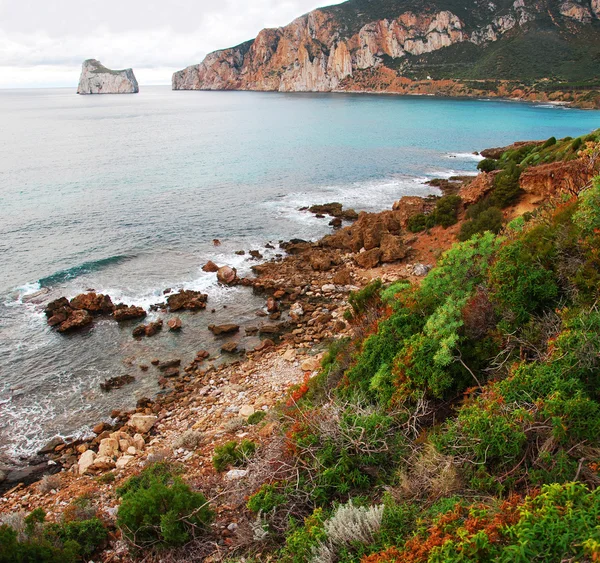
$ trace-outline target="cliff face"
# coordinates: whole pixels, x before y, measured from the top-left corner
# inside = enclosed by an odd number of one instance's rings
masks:
[[[453,0],[351,0],[340,5],[313,11],[278,29],[265,29],[253,40],[235,47],[210,53],[203,62],[175,73],[172,80],[173,89],[296,91],[366,90],[403,91],[406,81],[468,79],[513,78],[502,74],[513,70],[509,60],[506,71],[498,70],[499,76],[491,76],[485,66],[496,51],[488,46],[498,43],[519,40],[535,33],[544,33],[543,41],[567,44],[571,50],[586,47],[577,45],[578,40],[590,45],[589,34],[600,41],[600,0],[559,1],[555,0],[500,0],[496,3],[477,0],[468,8]],[[540,45],[546,59],[551,58],[553,49]],[[531,50],[524,45],[516,48],[527,56],[531,56]],[[555,77],[558,69],[555,61],[547,64]],[[536,72],[543,78],[545,68],[525,72]],[[497,57],[503,62],[506,54]],[[369,81],[365,85],[365,71]]]
[[[139,93],[139,87],[132,68],[117,71],[108,69],[95,59],[89,59],[83,62],[77,94],[114,94],[135,93]]]

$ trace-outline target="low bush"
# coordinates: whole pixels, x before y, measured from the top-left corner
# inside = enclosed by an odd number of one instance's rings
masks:
[[[161,547],[183,545],[205,531],[213,516],[212,512],[204,495],[191,489],[173,470],[168,464],[159,463],[146,468],[138,475],[130,478],[117,492],[122,498],[118,513],[117,523],[123,534],[136,548]]]
[[[231,466],[243,466],[254,453],[256,449],[256,443],[246,439],[238,443],[234,441],[227,442],[221,446],[216,447],[214,453],[212,460],[213,465],[218,472],[224,471]]]
[[[270,512],[275,508],[285,503],[287,498],[283,487],[273,484],[264,484],[257,492],[250,496],[247,502],[247,508],[251,511],[257,513],[261,512],[266,513]]]
[[[81,561],[86,561],[97,551],[104,546],[108,537],[108,532],[102,521],[95,517],[86,520],[57,523],[45,523],[46,513],[41,509],[36,509],[23,519],[23,525],[16,529],[6,524],[0,524],[0,563],[73,563]]]
[[[493,171],[497,169],[497,161],[493,159],[489,158],[485,158],[479,162],[477,166],[478,170],[482,171],[483,172],[489,172]]]
[[[497,234],[501,231],[503,224],[503,215],[500,209],[496,207],[489,207],[471,219],[465,222],[461,225],[461,229],[458,235],[458,241],[465,241],[469,239],[474,235],[483,233],[487,231]]]

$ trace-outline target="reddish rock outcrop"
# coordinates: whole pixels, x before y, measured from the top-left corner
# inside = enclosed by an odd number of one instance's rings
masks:
[[[224,324],[222,325],[209,325],[208,328],[215,336],[219,336],[234,333],[239,331],[240,327],[236,324]]]
[[[136,306],[132,305],[130,306],[123,304],[118,304],[115,308],[113,315],[116,321],[120,322],[135,319],[144,318],[147,314],[145,310],[141,307]]]
[[[234,284],[237,280],[237,273],[236,269],[228,266],[224,266],[219,268],[217,272],[217,278],[219,282],[223,284],[228,285]]]
[[[519,183],[522,189],[527,193],[540,197],[540,199],[544,199],[552,197],[562,193],[576,193],[579,188],[587,183],[593,176],[593,172],[580,160],[574,160],[565,162],[558,162],[532,167],[530,167],[521,174]]]
[[[181,289],[179,292],[171,295],[167,298],[167,304],[170,311],[173,312],[180,310],[198,310],[205,309],[208,298],[208,295],[198,291]]]
[[[109,295],[97,294],[94,292],[89,292],[91,293],[81,294],[70,300],[70,306],[74,309],[82,309],[94,314],[111,314],[115,308]]]

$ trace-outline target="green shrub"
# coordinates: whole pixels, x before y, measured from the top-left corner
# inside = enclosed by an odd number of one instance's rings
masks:
[[[550,138],[546,140],[544,144],[542,145],[542,149],[545,149],[554,145],[556,145],[557,141],[555,137],[550,137]]]
[[[507,165],[494,179],[494,186],[490,200],[493,205],[502,209],[517,201],[520,195],[521,191],[519,180],[521,173],[521,168],[511,161]]]
[[[325,525],[326,515],[321,508],[317,508],[311,515],[305,518],[303,524],[298,523],[296,520],[292,520],[288,531],[286,535],[286,542],[285,546],[281,551],[277,560],[283,563],[305,563],[312,560],[314,554],[314,550],[322,542],[326,540],[327,536],[324,525]]]
[[[489,158],[485,158],[485,159],[480,161],[477,166],[478,170],[482,171],[483,172],[490,172],[497,169],[497,161],[493,159]]]
[[[46,515],[43,509],[37,508],[24,519],[24,529],[21,535],[7,525],[0,525],[0,563],[74,563],[80,561],[87,561],[91,555],[104,546],[108,536],[108,531],[102,522],[96,517],[87,520],[48,524],[45,520]]]
[[[265,418],[267,413],[266,412],[262,410],[258,410],[248,417],[247,422],[251,425],[255,425],[259,423]]]
[[[213,514],[204,495],[194,491],[176,475],[167,470],[167,464],[156,464],[145,469],[137,476],[130,478],[117,492],[123,497],[118,512],[117,524],[126,538],[139,548],[154,546],[160,547],[182,545],[188,542],[204,530],[211,521]]]
[[[482,233],[488,231],[496,234],[501,231],[503,223],[503,213],[496,207],[489,207],[489,208],[481,212],[477,217],[465,222],[461,225],[461,229],[458,236],[458,241],[464,241],[470,239],[473,235]]]
[[[420,232],[435,226],[435,216],[432,214],[427,215],[423,214],[416,214],[408,219],[407,224],[407,228],[410,232],[415,233]]]
[[[258,491],[249,497],[247,504],[247,508],[251,511],[256,513],[260,512],[267,513],[271,511],[275,508],[285,503],[287,498],[283,493],[281,488],[276,485],[268,484],[264,484]]]
[[[460,197],[456,195],[449,195],[441,198],[437,201],[435,210],[433,216],[434,214],[435,223],[445,228],[449,227],[457,222],[458,211],[462,201]]]
[[[256,444],[249,440],[245,439],[239,443],[232,441],[227,442],[221,446],[216,447],[214,453],[212,460],[213,465],[218,472],[224,471],[231,466],[243,466],[254,453],[256,449]]]
[[[575,152],[579,150],[581,147],[583,143],[582,142],[582,138],[580,137],[577,138],[572,141],[570,149]]]

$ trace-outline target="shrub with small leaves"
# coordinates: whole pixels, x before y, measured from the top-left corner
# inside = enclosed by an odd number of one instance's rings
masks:
[[[231,466],[243,466],[252,456],[255,452],[256,448],[256,444],[250,440],[244,439],[239,443],[232,441],[227,442],[221,446],[216,447],[214,453],[212,460],[213,465],[218,472],[224,471]]]

